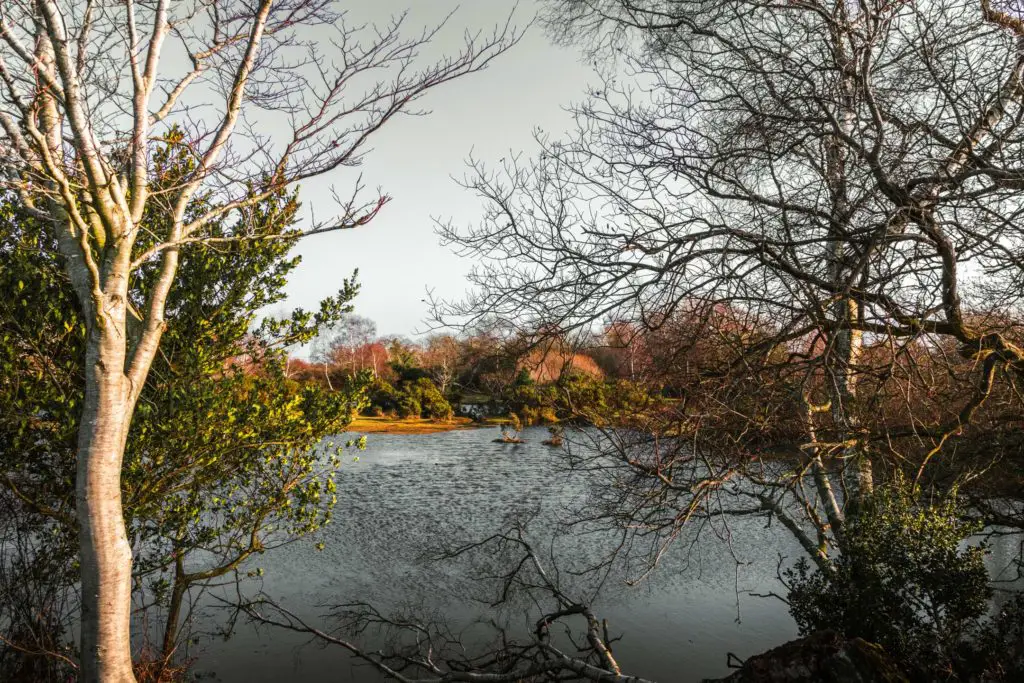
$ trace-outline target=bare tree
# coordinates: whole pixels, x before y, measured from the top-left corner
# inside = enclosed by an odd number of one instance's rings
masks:
[[[489,206],[481,223],[466,229],[444,224],[441,235],[479,262],[470,299],[437,311],[444,321],[517,316],[522,325],[543,335],[627,320],[649,333],[666,367],[693,358],[677,407],[646,419],[648,442],[608,440],[606,470],[635,497],[605,508],[608,519],[670,541],[682,523],[711,514],[758,514],[780,519],[826,569],[831,548],[841,544],[844,521],[881,473],[900,467],[919,475],[956,447],[971,424],[987,424],[996,407],[1020,418],[1018,392],[1024,356],[1006,319],[1021,309],[1021,212],[1024,28],[1014,3],[967,0],[913,2],[822,0],[750,1],[552,0],[548,20],[558,36],[586,43],[598,60],[611,54],[614,66],[576,112],[577,131],[564,141],[541,136],[542,152],[533,162],[512,156],[497,172],[474,162],[466,182]],[[782,444],[793,448],[792,467],[766,460]],[[947,392],[939,368],[957,378],[958,391]]]
[[[402,16],[381,27],[356,27],[328,0],[172,2],[61,2],[57,0],[12,0],[0,6],[0,162],[3,186],[18,191],[23,202],[52,227],[88,325],[86,389],[78,444],[77,511],[81,549],[81,681],[133,681],[129,634],[131,553],[122,516],[120,470],[130,419],[162,335],[168,291],[174,286],[179,254],[191,244],[263,238],[244,222],[245,210],[283,188],[357,164],[368,139],[401,113],[416,113],[415,102],[430,89],[481,69],[516,41],[518,33],[507,24],[490,35],[467,35],[461,53],[434,63],[421,63],[420,50],[443,30],[441,26],[405,37]],[[366,225],[389,200],[386,195],[363,199],[358,182],[333,216],[310,221],[303,233],[310,235]],[[163,172],[160,154],[183,154],[188,168],[166,191],[150,192],[150,183]],[[138,269],[156,269],[160,275],[145,299],[129,300],[128,283]],[[212,219],[237,217],[233,234],[212,239],[204,229]],[[157,206],[170,218],[167,229],[147,224],[147,208]],[[207,208],[194,210],[200,196]]]
[[[463,355],[462,343],[455,337],[448,334],[436,334],[427,339],[422,354],[422,363],[427,369],[442,394],[447,395],[449,389],[456,378],[459,368],[459,362]]]
[[[348,365],[351,373],[364,369],[363,359],[359,357],[360,351],[373,342],[377,334],[376,323],[371,319],[361,316],[352,314],[347,316],[327,333],[332,359],[335,363],[344,363]]]

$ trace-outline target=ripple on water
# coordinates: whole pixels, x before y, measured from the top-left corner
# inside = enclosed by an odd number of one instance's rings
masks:
[[[338,505],[333,522],[314,537],[260,557],[266,592],[313,621],[325,612],[323,605],[359,600],[371,601],[386,609],[407,601],[422,602],[458,618],[473,609],[464,599],[479,588],[460,567],[423,561],[443,543],[484,537],[498,528],[505,516],[517,508],[539,505],[543,511],[537,534],[549,533],[563,506],[584,494],[583,482],[560,469],[557,452],[540,444],[548,432],[538,428],[525,430],[526,444],[510,446],[491,443],[494,430],[465,430],[426,435],[371,435],[359,462],[346,464],[338,478]],[[795,630],[781,603],[742,596],[737,622],[737,590],[774,588],[777,553],[794,554],[797,550],[787,537],[757,521],[741,521],[733,526],[734,543],[702,542],[691,553],[684,538],[649,583],[633,588],[612,580],[597,607],[625,637],[617,644],[616,653],[628,671],[666,683],[726,674],[725,657],[727,650],[746,657],[795,636]],[[210,641],[197,666],[228,683],[312,680],[375,682],[382,679],[366,668],[354,667],[341,651],[308,647],[295,651],[305,640],[280,631],[242,631],[229,642]],[[601,540],[591,536],[562,539],[557,548],[567,559],[579,563],[593,558]],[[746,563],[737,575],[734,555]],[[313,548],[320,540],[326,545],[321,553]]]

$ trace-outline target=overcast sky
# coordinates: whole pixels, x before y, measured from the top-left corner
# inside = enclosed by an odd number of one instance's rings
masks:
[[[441,298],[460,297],[469,287],[464,277],[471,265],[439,244],[432,217],[452,218],[461,225],[472,222],[481,214],[478,199],[451,179],[465,175],[465,161],[470,152],[481,161],[493,162],[513,151],[535,152],[532,132],[536,126],[555,135],[567,130],[571,122],[565,105],[581,100],[593,75],[576,51],[552,46],[543,31],[534,25],[521,42],[481,73],[466,76],[429,93],[419,104],[433,112],[427,117],[408,117],[389,123],[376,137],[362,167],[303,185],[299,192],[307,211],[326,201],[324,213],[330,210],[329,187],[332,183],[343,193],[361,172],[370,193],[378,186],[393,199],[371,224],[361,229],[310,237],[297,247],[304,260],[290,281],[288,306],[315,308],[320,299],[337,291],[342,279],[358,268],[362,291],[356,302],[356,312],[377,322],[379,333],[410,335],[424,329],[429,307],[423,302],[428,286]],[[451,0],[376,0],[360,12],[381,23],[411,6],[407,29],[418,31],[425,25],[438,23],[453,9],[458,8],[437,48],[455,52],[461,47],[464,27],[490,29],[503,22],[516,5],[515,0],[482,0],[458,2]],[[516,14],[519,25],[527,24],[539,6],[528,0],[521,0]]]

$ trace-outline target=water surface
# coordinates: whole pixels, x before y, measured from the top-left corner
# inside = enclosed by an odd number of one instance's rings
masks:
[[[586,483],[563,467],[557,453],[541,444],[547,431],[537,428],[524,431],[525,445],[492,444],[496,429],[465,430],[426,435],[372,434],[358,462],[346,464],[338,479],[339,500],[334,521],[316,536],[260,557],[264,592],[310,621],[325,626],[325,606],[359,600],[371,602],[385,611],[406,602],[422,603],[461,623],[486,610],[466,598],[483,589],[464,565],[423,562],[423,555],[446,542],[484,537],[496,530],[511,511],[526,508],[541,508],[530,534],[547,540],[564,508],[585,499]],[[630,587],[618,575],[608,579],[594,608],[622,638],[613,649],[625,672],[666,683],[694,681],[728,674],[727,652],[745,658],[793,638],[797,631],[781,602],[748,594],[780,590],[775,576],[779,556],[798,557],[798,547],[780,526],[766,527],[764,520],[741,518],[720,534],[704,533],[698,543],[681,537],[648,581]],[[204,641],[197,652],[196,670],[226,683],[297,681],[377,682],[383,678],[339,649],[310,645],[305,637],[279,630],[242,626],[230,641]],[[611,539],[578,535],[559,539],[556,552],[568,566],[594,558]]]

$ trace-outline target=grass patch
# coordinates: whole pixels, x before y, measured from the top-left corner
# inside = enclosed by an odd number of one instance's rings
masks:
[[[419,418],[404,419],[384,417],[357,416],[347,428],[347,432],[370,433],[427,434],[463,429],[492,426],[497,424],[489,421],[481,422],[475,422],[467,417],[456,417],[449,421],[445,422]]]

